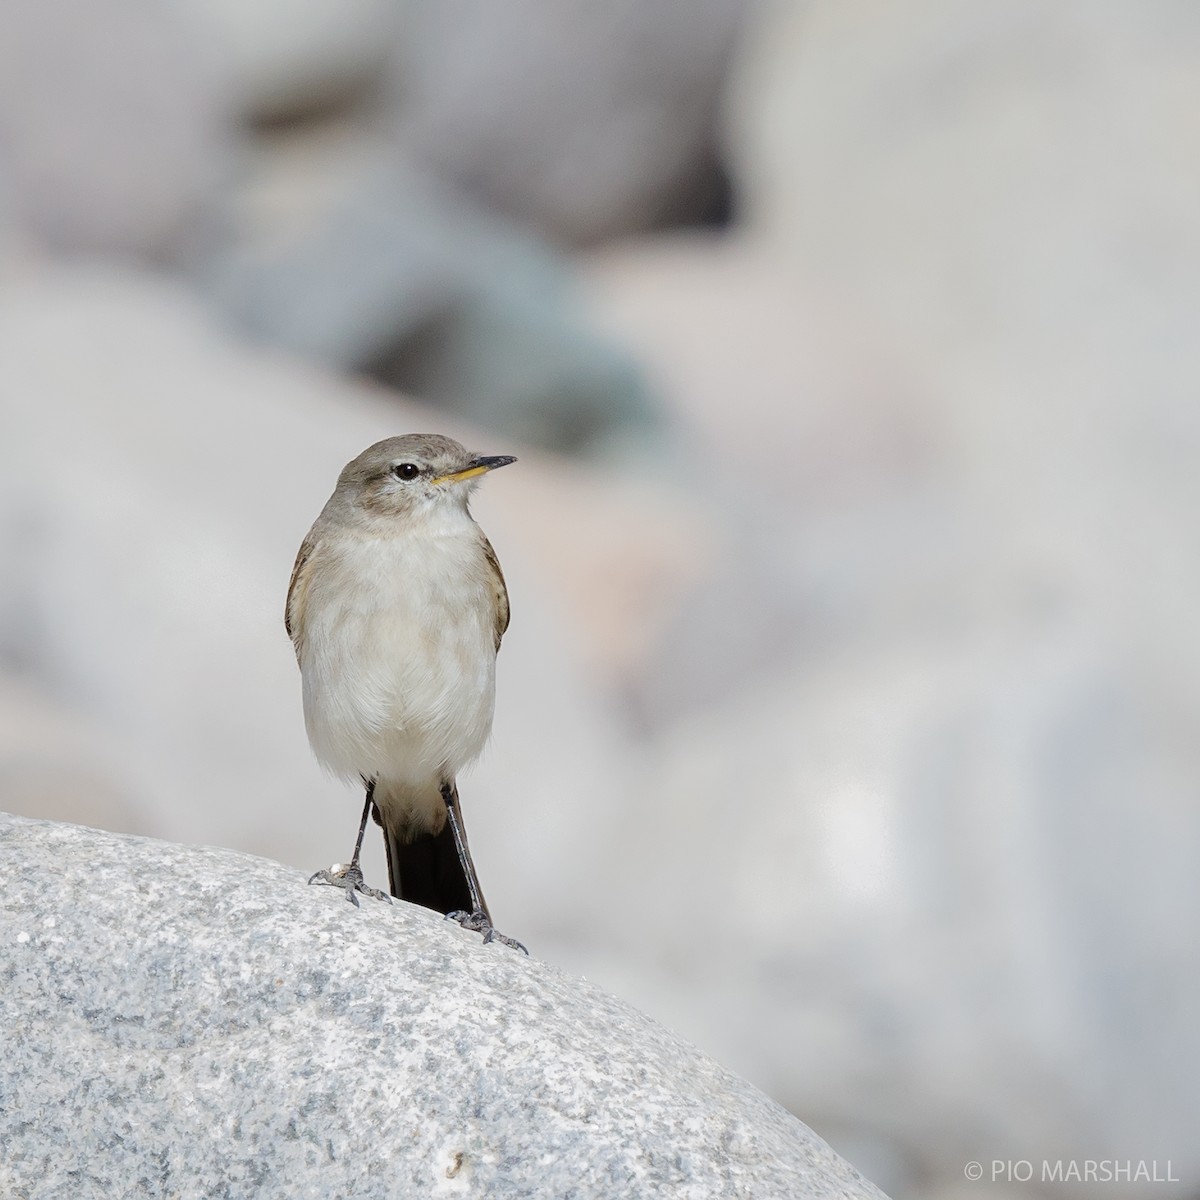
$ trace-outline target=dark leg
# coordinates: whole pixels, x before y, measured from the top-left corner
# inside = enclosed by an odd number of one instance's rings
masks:
[[[454,920],[465,928],[482,933],[484,944],[497,941],[528,954],[527,950],[523,944],[498,932],[492,925],[470,853],[458,805],[457,789],[453,783],[444,782],[441,787],[441,794],[446,806],[448,825],[451,831],[459,861],[465,876],[472,906],[472,912],[458,911],[447,914],[447,919]]]
[[[359,863],[366,826],[373,807],[374,781],[367,781],[364,807],[353,854],[350,864],[346,866],[339,865],[314,873],[309,880],[309,884],[320,883],[343,888],[347,900],[358,906],[357,892],[391,903],[391,899],[385,892],[366,886]]]

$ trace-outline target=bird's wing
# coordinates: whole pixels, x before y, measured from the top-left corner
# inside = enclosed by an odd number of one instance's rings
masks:
[[[298,552],[291,575],[285,608],[284,621],[286,630],[299,655],[299,642],[303,631],[305,607],[311,574],[311,563],[318,543],[311,531],[303,541]]]
[[[510,606],[505,582],[500,565],[494,550],[486,536],[481,534],[482,544],[492,583],[494,600],[494,631],[495,645],[498,652],[502,637],[508,627],[510,619]]]

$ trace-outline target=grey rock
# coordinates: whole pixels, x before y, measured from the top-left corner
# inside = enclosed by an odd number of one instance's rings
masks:
[[[217,849],[196,849],[3,816],[0,820],[0,935],[6,984],[0,995],[0,1022],[8,1034],[0,1075],[0,1189],[29,1197],[112,1195],[489,1196],[880,1197],[877,1190],[783,1109],[666,1030],[597,988],[404,904],[351,907],[334,891],[306,887],[301,876],[276,864]]]
[[[415,0],[406,6],[404,25],[391,65],[389,93],[381,125],[400,145],[485,204],[571,243],[588,242],[702,215],[719,192],[714,145],[718,101],[728,60],[739,32],[748,0],[666,0],[649,6],[630,0],[602,5],[570,0],[548,7],[537,0]]]
[[[125,765],[120,763],[110,732],[35,687],[29,676],[0,669],[0,795],[7,810],[29,816],[88,824],[123,833],[141,833],[139,814],[122,783]],[[0,613],[0,627],[7,614]],[[0,534],[0,546],[6,547]]]
[[[655,408],[630,355],[590,330],[564,257],[528,231],[486,210],[433,172],[350,130],[334,126],[265,143],[231,206],[225,246],[205,258],[199,277],[240,328],[261,339],[341,369],[367,373],[458,414],[534,444],[578,451],[629,427],[639,431],[656,424]]]
[[[50,247],[70,251],[153,255],[171,252],[186,237],[215,190],[217,180],[227,166],[231,132],[217,71],[196,31],[171,6],[138,0],[48,0],[44,3],[0,5],[0,181],[20,222]]]
[[[252,5],[233,0],[183,0],[183,7],[194,22],[210,34],[222,62],[239,112],[255,120],[278,120],[305,116],[329,104],[343,103],[367,82],[380,66],[394,37],[400,7],[391,0],[257,0]]]
[[[634,352],[653,380],[682,447],[673,460],[660,458],[654,468],[686,497],[710,541],[690,580],[690,592],[661,616],[655,638],[624,683],[646,721],[660,728],[681,712],[720,707],[748,679],[770,677],[782,658],[803,658],[807,672],[824,647],[840,646],[873,604],[891,604],[898,589],[887,571],[922,550],[931,505],[918,502],[944,468],[940,406],[906,373],[907,363],[870,340],[868,329],[846,327],[833,296],[812,289],[774,253],[744,237],[705,232],[638,239],[592,255],[583,275],[585,295],[601,329]]]
[[[1047,379],[1058,395],[1094,397],[1122,389],[1190,397],[1196,369],[1195,340],[1178,334],[1200,303],[1196,281],[1200,250],[1200,159],[1191,114],[1200,104],[1200,24],[1195,6],[1176,2],[1047,5],[1031,0],[984,6],[965,0],[919,0],[900,9],[881,0],[817,0],[771,6],[733,74],[726,132],[743,215],[752,229],[808,278],[821,277],[894,325],[898,338],[935,362],[976,374],[1001,373],[1001,382],[1025,391],[1036,420],[1045,406],[1036,388]]]

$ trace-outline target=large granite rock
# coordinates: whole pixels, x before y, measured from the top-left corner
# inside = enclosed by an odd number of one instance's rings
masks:
[[[882,1195],[786,1111],[665,1029],[592,985],[449,925],[434,914],[402,904],[350,907],[337,892],[305,886],[301,875],[264,860],[0,816],[0,945],[4,946],[0,1018],[9,1035],[0,1072],[0,1188],[13,1195],[253,1195],[391,1197],[448,1194],[489,1197],[650,1195],[869,1198]]]

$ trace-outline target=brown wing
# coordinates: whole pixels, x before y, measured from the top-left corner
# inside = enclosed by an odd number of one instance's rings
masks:
[[[485,535],[481,534],[483,547],[491,578],[495,603],[494,612],[494,629],[495,645],[498,652],[502,637],[508,627],[510,619],[510,606],[505,582],[499,562],[492,546]]]
[[[302,632],[304,612],[310,573],[308,568],[317,544],[311,532],[303,541],[296,557],[289,585],[284,616],[285,629],[299,653],[298,643]]]

